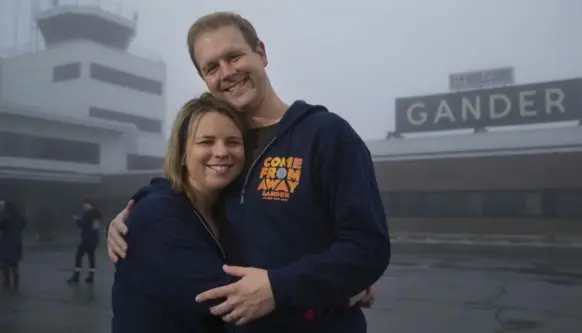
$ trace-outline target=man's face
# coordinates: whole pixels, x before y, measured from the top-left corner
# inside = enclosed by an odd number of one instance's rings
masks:
[[[201,72],[202,77],[211,93],[215,96],[224,100],[240,110],[247,111],[258,107],[263,99],[268,86],[265,69],[267,61],[264,45],[260,42],[256,50],[252,50],[245,40],[240,30],[233,26],[226,26],[199,34],[194,44],[195,56]]]

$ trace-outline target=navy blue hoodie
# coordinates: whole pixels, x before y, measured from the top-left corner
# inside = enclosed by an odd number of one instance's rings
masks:
[[[196,332],[205,333],[224,332],[225,327],[220,318],[210,314],[209,304],[199,304],[195,302],[196,295],[206,290],[231,283],[235,281],[223,273],[222,267],[226,259],[224,250],[185,194],[173,190],[167,180],[159,180],[148,188],[148,195],[139,200],[133,208],[127,221],[129,230],[126,239],[128,246],[127,256],[116,264],[115,278],[112,290],[112,304],[113,310],[112,333],[191,333]]]
[[[284,327],[290,332],[366,332],[366,323],[361,309],[343,307],[349,298],[376,282],[388,267],[390,256],[390,244],[386,219],[377,185],[371,156],[365,144],[353,129],[345,120],[321,106],[314,106],[298,100],[287,111],[276,129],[276,136],[252,165],[251,169],[231,185],[224,195],[229,226],[237,241],[236,248],[237,261],[244,262],[249,266],[267,269],[277,308],[272,314],[237,329],[237,332],[285,332]],[[316,309],[316,316],[304,318],[298,309]],[[322,311],[331,307],[334,311]]]

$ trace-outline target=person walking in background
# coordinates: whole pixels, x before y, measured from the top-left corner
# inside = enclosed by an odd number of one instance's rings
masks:
[[[20,285],[19,263],[22,259],[23,253],[23,248],[22,233],[26,226],[26,221],[13,203],[6,201],[0,200],[0,264],[2,269],[3,281],[3,285],[6,289],[12,286],[16,288]]]
[[[99,236],[101,221],[101,213],[95,208],[95,204],[89,199],[85,199],[83,206],[84,211],[81,217],[75,217],[78,226],[81,230],[81,241],[77,248],[75,259],[75,269],[73,275],[67,282],[75,284],[79,282],[79,279],[82,268],[82,260],[86,253],[89,261],[89,273],[85,281],[87,283],[94,283],[95,267],[95,252],[99,242]]]

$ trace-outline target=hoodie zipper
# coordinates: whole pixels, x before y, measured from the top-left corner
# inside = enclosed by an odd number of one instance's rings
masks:
[[[226,261],[226,256],[225,252],[217,239],[212,231],[211,231],[206,222],[197,211],[194,211],[194,212],[199,219],[201,224],[203,225],[206,230],[210,235],[219,249],[221,253],[224,260]]]
[[[241,205],[244,201],[244,195],[247,184],[249,180],[250,175],[255,166],[255,165],[259,160],[261,158],[274,142],[276,139],[276,135],[266,146],[253,162],[250,167],[247,173],[243,187],[241,192],[240,203]]]

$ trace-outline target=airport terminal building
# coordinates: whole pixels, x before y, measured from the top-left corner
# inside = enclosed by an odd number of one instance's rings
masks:
[[[396,131],[386,140],[367,143],[374,157],[378,180],[383,194],[391,232],[541,235],[549,236],[582,235],[582,79],[567,80],[463,91],[427,96],[399,98],[396,102]],[[446,134],[409,137],[417,132],[445,132]]]

